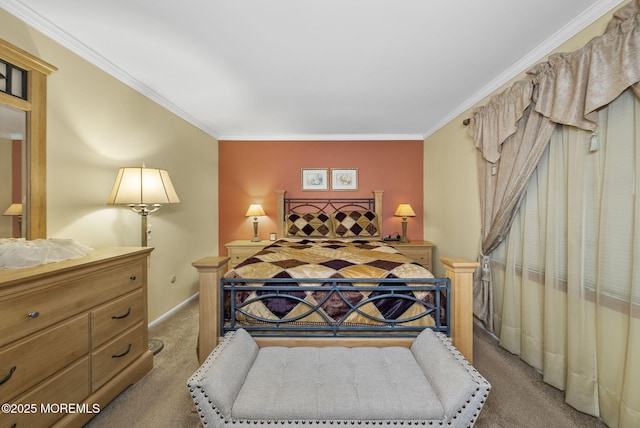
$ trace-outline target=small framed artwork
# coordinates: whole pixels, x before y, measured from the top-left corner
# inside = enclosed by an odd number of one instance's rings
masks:
[[[335,169],[331,168],[331,186],[332,190],[358,190],[358,170],[354,168],[348,169]]]
[[[302,168],[301,181],[302,179],[302,190],[316,190],[320,191],[324,190],[328,190],[328,169],[324,168]]]

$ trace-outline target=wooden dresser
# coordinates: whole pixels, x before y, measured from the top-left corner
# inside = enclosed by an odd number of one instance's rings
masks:
[[[99,248],[82,258],[21,269],[0,271],[0,405],[7,403],[0,412],[0,428],[16,427],[82,426],[129,385],[137,381],[153,367],[153,356],[148,347],[147,316],[147,260],[152,248]]]

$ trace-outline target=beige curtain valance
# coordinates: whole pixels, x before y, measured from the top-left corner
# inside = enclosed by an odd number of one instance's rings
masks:
[[[519,81],[503,92],[493,96],[488,104],[474,109],[473,118],[470,124],[470,132],[476,142],[476,146],[482,153],[484,158],[489,162],[494,163],[499,161],[502,143],[516,132],[519,122],[527,108],[531,103],[533,91],[533,81]]]
[[[640,0],[634,0],[616,12],[603,35],[594,38],[585,46],[577,51],[552,55],[544,62],[537,64],[527,72],[530,78],[516,83],[501,93],[493,96],[487,104],[473,110],[469,130],[485,160],[495,164],[500,158],[501,144],[517,130],[517,123],[522,117],[526,108],[534,101],[535,110],[555,123],[569,125],[588,130],[596,130],[597,111],[615,99],[630,86],[640,98]]]
[[[538,98],[534,109],[556,123],[568,125],[587,130],[595,130],[597,125],[597,110],[609,104],[632,85],[637,95],[640,81],[640,1],[635,1],[622,8],[614,17],[603,35],[592,39],[588,44],[579,50],[569,53],[552,54],[546,62],[536,65],[528,72],[533,78],[538,87]]]

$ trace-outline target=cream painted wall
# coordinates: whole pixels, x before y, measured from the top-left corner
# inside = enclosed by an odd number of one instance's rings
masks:
[[[476,159],[473,142],[466,138],[466,130],[460,121],[453,121],[425,140],[424,171],[425,182],[424,186],[424,239],[433,242],[436,246],[434,253],[434,275],[444,277],[444,268],[439,261],[439,257],[464,257],[476,260],[480,242],[480,215]]]
[[[481,219],[479,198],[476,151],[474,143],[462,121],[471,115],[470,109],[425,139],[424,158],[424,214],[424,239],[434,242],[437,246],[434,256],[436,261],[441,257],[465,257],[475,260],[480,252],[481,244]],[[562,44],[555,52],[570,52],[581,48],[591,39],[603,33],[615,10],[623,6],[627,2],[617,7]],[[444,270],[440,262],[435,262],[434,268],[436,276],[444,276]],[[493,93],[498,93],[524,77],[523,73]],[[488,101],[489,96],[476,105],[482,105]],[[544,61],[546,56],[538,61]]]
[[[0,9],[0,38],[58,67],[58,71],[50,75],[48,91],[47,214],[48,237],[71,238],[92,247],[140,245],[140,217],[127,209],[105,205],[118,169],[122,166],[138,166],[144,162],[147,166],[167,169],[181,201],[178,205],[164,207],[150,217],[152,232],[149,245],[154,247],[149,268],[149,321],[153,321],[197,292],[198,278],[191,262],[204,256],[217,254],[218,194],[218,145],[217,141],[122,83]],[[172,276],[176,277],[175,284],[170,281]]]

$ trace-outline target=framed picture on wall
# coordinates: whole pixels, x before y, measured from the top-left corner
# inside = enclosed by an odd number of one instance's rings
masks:
[[[317,190],[318,191],[325,191],[329,189],[328,181],[329,181],[327,168],[302,168],[301,178],[301,182],[302,190],[305,191]]]
[[[331,190],[358,190],[358,171],[356,168],[346,169],[337,169],[331,168]]]

